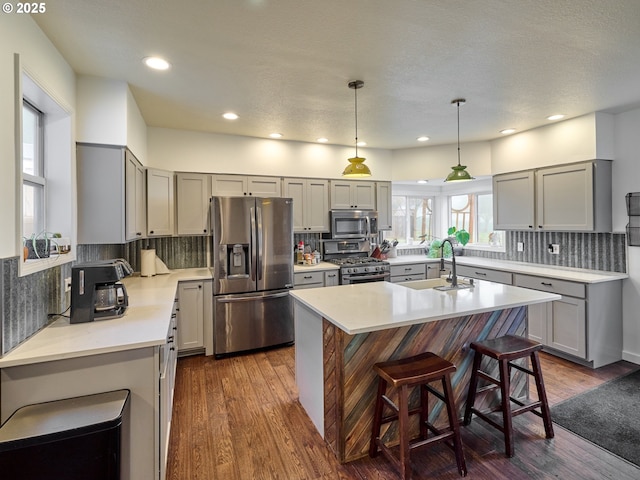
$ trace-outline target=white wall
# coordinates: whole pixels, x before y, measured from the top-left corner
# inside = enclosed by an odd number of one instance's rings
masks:
[[[640,192],[640,108],[635,110],[615,115],[615,160],[612,171],[613,195],[613,230],[623,232],[628,221],[626,209],[625,195],[630,192]],[[629,278],[623,282],[623,358],[632,362],[640,364],[640,246],[630,246],[627,250],[628,270]]]
[[[268,139],[261,139],[248,137],[148,127],[148,166],[168,170],[213,173],[232,173],[266,175],[296,176],[322,178],[341,178],[341,173],[348,163],[346,159],[355,155],[355,148],[347,147]],[[366,157],[366,163],[372,171],[371,180],[391,180],[391,152],[387,150],[359,148],[359,155]]]
[[[393,160],[392,181],[402,181],[424,179],[444,179],[451,171],[451,167],[457,163],[458,156],[456,143],[451,145],[430,146],[392,151]],[[491,175],[491,148],[489,142],[472,142],[461,144],[460,154],[461,164],[467,166],[467,171],[473,176]]]
[[[595,159],[614,159],[613,136],[613,116],[602,113],[592,113],[590,114],[504,137],[491,141],[491,173],[495,174]]]
[[[79,75],[77,81],[77,97],[78,101],[77,142],[127,146],[143,164],[147,164],[147,128],[143,118],[127,83],[123,81],[84,75]]]
[[[19,236],[16,229],[16,212],[17,196],[21,191],[16,191],[16,163],[15,144],[18,128],[15,124],[15,108],[14,53],[19,53],[23,67],[35,81],[55,99],[74,111],[76,106],[75,81],[75,74],[65,60],[28,15],[2,14],[0,18],[0,126],[0,218],[2,230],[0,237],[0,259],[20,254],[16,240]]]

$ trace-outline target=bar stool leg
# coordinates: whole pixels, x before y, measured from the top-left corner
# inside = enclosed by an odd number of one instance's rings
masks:
[[[545,430],[546,438],[553,438],[554,434],[550,411],[547,400],[545,387],[542,375],[538,352],[535,351],[531,353],[531,364],[536,384],[538,394],[538,398],[540,402],[540,408],[543,420]]]
[[[370,442],[369,455],[371,457],[377,456],[378,450],[378,446],[377,442],[380,436],[381,425],[382,421],[382,415],[384,403],[383,396],[386,393],[387,383],[382,377],[379,377],[377,395],[376,399],[372,429],[372,433]]]
[[[429,431],[427,426],[429,410],[428,405],[428,390],[425,384],[420,386],[420,393],[421,397],[420,400],[421,404],[420,417],[420,438],[423,440],[428,437],[428,431]]]
[[[514,453],[514,443],[512,425],[512,419],[510,393],[510,378],[508,362],[507,360],[499,360],[501,398],[502,406],[503,426],[505,438],[505,448],[507,457],[513,457]]]
[[[463,421],[463,425],[467,426],[470,424],[472,416],[472,409],[474,405],[476,394],[478,379],[477,372],[479,371],[481,362],[482,356],[479,352],[475,352],[468,394],[464,417]]]
[[[467,471],[466,464],[462,448],[462,443],[461,436],[453,392],[449,375],[445,375],[442,380],[443,390],[449,420],[450,428],[454,433],[453,438],[455,456],[459,474],[463,477],[467,475]]]
[[[401,385],[399,392],[398,405],[399,409],[398,413],[399,425],[400,447],[400,466],[402,475],[401,476],[402,480],[410,479],[411,468],[409,458],[409,426],[408,403],[408,385]]]

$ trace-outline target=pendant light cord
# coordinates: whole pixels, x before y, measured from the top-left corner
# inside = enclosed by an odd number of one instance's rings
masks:
[[[462,165],[461,164],[460,157],[460,126],[459,113],[460,101],[457,101],[457,141],[458,161],[458,166]]]
[[[355,103],[355,143],[356,157],[358,157],[358,121],[357,108],[358,110],[357,101],[357,92],[358,88],[357,85],[354,89]]]

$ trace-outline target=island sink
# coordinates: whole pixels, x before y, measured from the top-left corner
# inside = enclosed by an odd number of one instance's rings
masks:
[[[457,285],[452,285],[448,279],[444,277],[430,279],[409,281],[400,283],[402,286],[416,290],[433,289],[441,291],[446,291],[471,288],[474,285],[468,281],[459,281]]]

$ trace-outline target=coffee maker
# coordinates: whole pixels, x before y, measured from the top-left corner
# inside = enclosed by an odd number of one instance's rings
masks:
[[[126,287],[119,281],[134,272],[127,260],[121,259],[110,260],[80,264],[72,267],[71,298],[71,310],[70,323],[84,323],[100,319],[115,318],[123,316],[128,306],[128,299]]]

